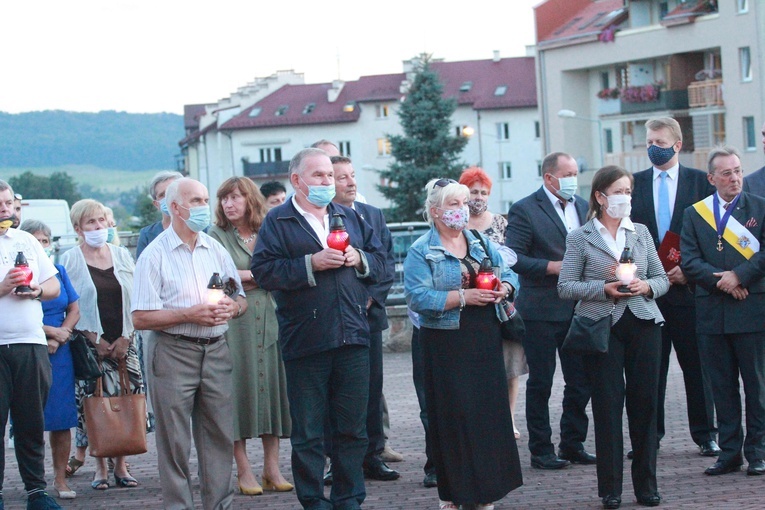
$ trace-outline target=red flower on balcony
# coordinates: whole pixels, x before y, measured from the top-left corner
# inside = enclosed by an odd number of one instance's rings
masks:
[[[621,92],[620,88],[605,88],[596,94],[598,98],[603,99],[615,99],[619,97]]]
[[[657,101],[660,93],[661,83],[652,84],[641,86],[632,86],[621,89],[621,95],[622,101],[630,103],[640,103]]]

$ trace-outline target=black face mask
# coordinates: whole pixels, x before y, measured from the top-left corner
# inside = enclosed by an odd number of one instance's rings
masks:
[[[654,166],[661,166],[667,163],[674,157],[675,153],[674,147],[664,148],[655,145],[651,145],[647,150],[649,159]]]

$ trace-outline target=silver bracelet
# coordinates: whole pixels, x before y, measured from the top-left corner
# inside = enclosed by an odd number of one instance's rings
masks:
[[[459,288],[458,291],[460,303],[460,311],[462,311],[466,305],[464,290],[465,289]]]

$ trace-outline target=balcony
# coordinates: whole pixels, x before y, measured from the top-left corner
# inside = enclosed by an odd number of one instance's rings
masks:
[[[621,99],[621,114],[627,114],[640,113],[667,110],[680,110],[689,108],[689,90],[661,90],[657,99],[653,101],[635,102],[628,102]]]
[[[242,162],[244,175],[253,179],[274,177],[279,176],[286,176],[289,171],[289,161],[266,162],[260,163],[251,163],[243,159]]]
[[[718,106],[724,106],[722,87],[722,79],[712,79],[691,83],[688,87],[688,103],[691,108],[711,107]]]

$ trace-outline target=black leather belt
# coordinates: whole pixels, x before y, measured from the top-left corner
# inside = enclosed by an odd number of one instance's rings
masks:
[[[214,337],[193,337],[185,335],[168,333],[163,331],[162,333],[175,339],[181,340],[199,345],[205,346],[214,344],[225,337],[221,335]]]

